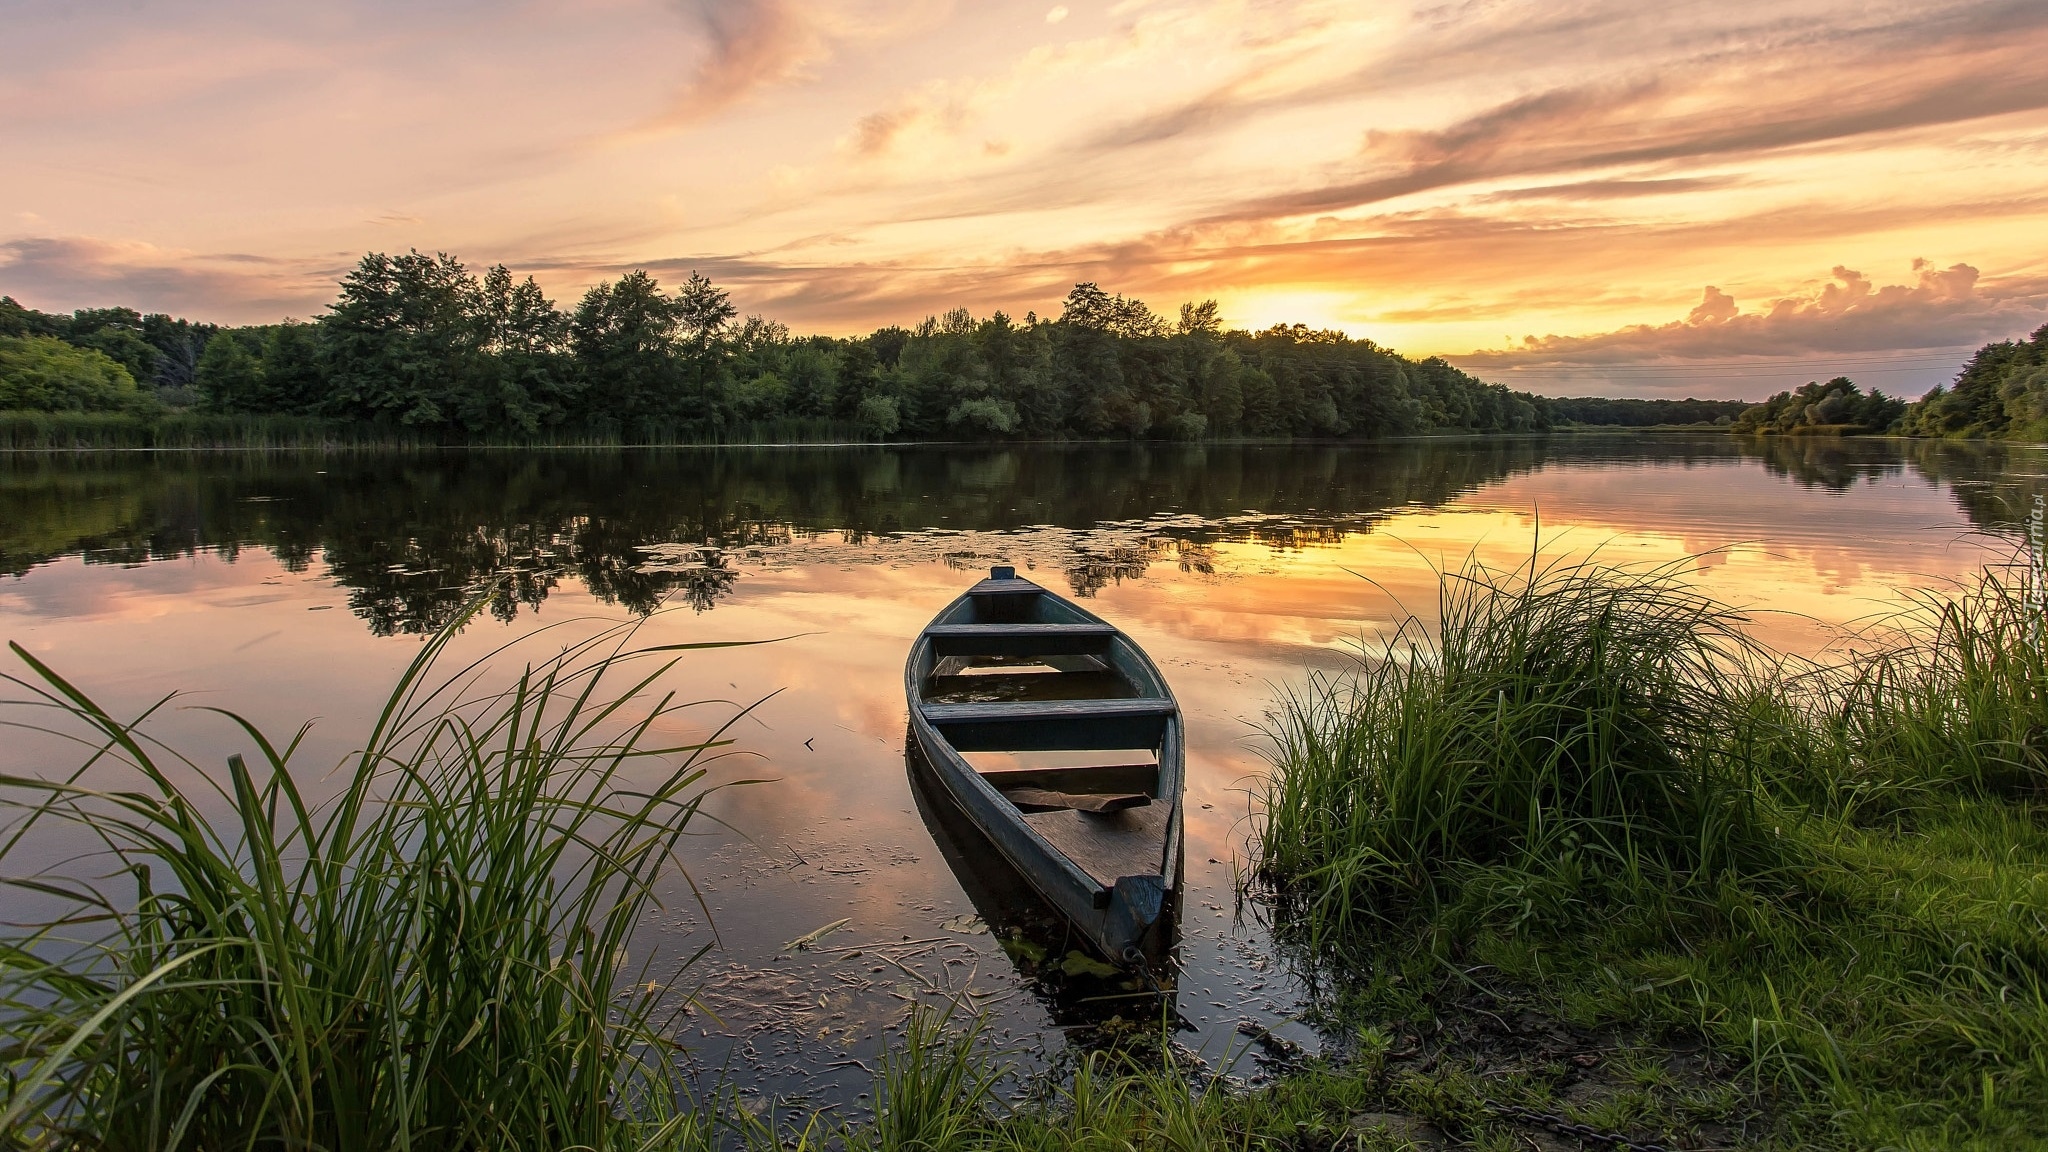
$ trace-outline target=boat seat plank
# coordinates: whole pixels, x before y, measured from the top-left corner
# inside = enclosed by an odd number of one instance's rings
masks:
[[[1014,787],[1003,791],[1003,795],[1022,812],[1068,810],[1097,814],[1116,812],[1149,805],[1153,799],[1145,793],[1074,793],[1031,787]]]
[[[1132,697],[1111,699],[977,702],[953,704],[923,704],[923,713],[927,720],[939,727],[969,723],[996,722],[1051,722],[1066,720],[1114,717],[1166,717],[1178,711],[1173,700],[1160,697]]]
[[[1154,804],[1101,816],[1067,809],[1023,814],[1023,820],[1055,848],[1105,887],[1112,887],[1120,876],[1160,874],[1163,863],[1171,804]]]
[[[1045,591],[1040,586],[1029,580],[1015,578],[999,579],[990,578],[981,580],[969,588],[968,594],[975,597],[1020,595],[1025,596],[1035,596]]]
[[[1102,624],[1083,624],[1000,623],[934,625],[926,629],[936,657],[963,656],[1019,657],[1065,655],[1088,655],[1108,652],[1117,633],[1113,627]]]
[[[1069,793],[1113,793],[1140,792],[1149,795],[1156,790],[1159,770],[1157,763],[1128,764],[1079,767],[993,769],[980,772],[981,776],[999,791],[1029,787]]]
[[[1012,701],[922,705],[922,714],[958,752],[1148,748],[1156,745],[1168,719],[1177,713],[1170,698],[1139,697],[1119,699]]]

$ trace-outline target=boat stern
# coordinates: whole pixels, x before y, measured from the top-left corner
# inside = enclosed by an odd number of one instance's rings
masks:
[[[1134,956],[1142,957],[1153,929],[1161,921],[1165,906],[1166,892],[1162,878],[1157,875],[1122,876],[1115,883],[1104,919],[1103,943],[1113,945],[1109,950],[1114,958],[1130,962]]]

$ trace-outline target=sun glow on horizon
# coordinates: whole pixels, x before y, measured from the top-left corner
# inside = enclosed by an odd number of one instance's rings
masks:
[[[1181,301],[1218,298],[1231,325],[1333,327],[1418,355],[1474,355],[1493,365],[1598,366],[1587,340],[1630,343],[1633,361],[1875,353],[1966,346],[2025,333],[2048,319],[2048,18],[2016,20],[1980,0],[1800,4],[1801,37],[1782,36],[1783,6],[1755,0],[1669,12],[1608,0],[1563,13],[1553,0],[1517,0],[1476,10],[1373,8],[1333,0],[959,5],[941,0],[746,0],[696,7],[626,0],[596,9],[385,9],[363,0],[311,11],[232,1],[176,17],[152,8],[85,10],[30,0],[0,47],[0,94],[17,113],[0,131],[13,176],[0,191],[0,291],[38,308],[130,305],[237,324],[318,313],[357,254],[417,248],[533,273],[559,298],[641,266],[669,281],[702,270],[744,307],[804,330],[847,335],[961,306],[1049,315],[1072,283],[1089,280],[1170,313]],[[1710,285],[1759,318],[1790,308],[1795,321],[1707,330],[1687,320]],[[1813,307],[1844,268],[1875,288],[1843,308]],[[1918,262],[1974,270],[1966,290],[1921,290]]]

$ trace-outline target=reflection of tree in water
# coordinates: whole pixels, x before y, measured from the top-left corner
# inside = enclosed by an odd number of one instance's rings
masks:
[[[569,578],[606,603],[647,613],[674,595],[702,612],[732,592],[740,563],[822,534],[837,534],[844,550],[917,554],[970,571],[1000,560],[978,554],[1006,547],[986,535],[1017,533],[1018,550],[1054,567],[1084,597],[1163,562],[1200,574],[1216,571],[1219,546],[1244,541],[1293,550],[1334,545],[1402,506],[1434,506],[1508,476],[1557,464],[1689,466],[1750,460],[1797,482],[1836,491],[1910,469],[1949,490],[1973,522],[1988,527],[2022,518],[2043,483],[2037,457],[2006,445],[1797,438],[1573,436],[1339,445],[1133,445],[1057,447],[496,452],[188,455],[78,454],[0,458],[0,573],[21,573],[61,555],[121,565],[259,547],[296,572],[321,559],[374,632],[430,632],[487,589],[489,612],[503,621],[537,609]],[[650,563],[653,548],[671,545],[700,552],[686,564]]]
[[[1188,540],[1175,540],[1177,566],[1181,572],[1204,575],[1214,575],[1216,570],[1217,553],[1212,545]]]
[[[1088,598],[1109,584],[1141,578],[1155,559],[1166,559],[1168,553],[1177,551],[1177,542],[1165,536],[1148,536],[1131,543],[1111,544],[1099,547],[1084,543],[1077,547],[1074,559],[1067,564],[1066,574],[1076,597]]]
[[[644,558],[634,571],[639,577],[663,582],[662,594],[680,593],[680,599],[698,613],[709,610],[719,597],[729,593],[739,574],[731,565],[731,554],[716,546],[655,545],[640,548]],[[629,600],[622,597],[619,602],[643,615],[653,609],[643,597]]]
[[[1832,436],[1777,436],[1744,439],[1755,447],[1767,472],[1789,478],[1805,487],[1817,487],[1836,492],[1847,491],[1859,483],[1874,483],[1903,473],[1905,465],[1896,444]]]

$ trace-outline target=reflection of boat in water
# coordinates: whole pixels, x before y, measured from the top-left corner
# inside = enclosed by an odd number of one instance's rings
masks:
[[[1060,1027],[1100,1025],[1116,1017],[1134,1021],[1163,1015],[1175,1020],[1173,952],[1177,944],[1178,896],[1168,908],[1144,970],[1115,969],[1081,950],[1086,943],[1071,923],[1016,871],[952,798],[912,739],[905,740],[910,791],[919,814],[970,903]]]
[[[1157,949],[1179,887],[1182,841],[1183,730],[1176,702],[1150,658],[1120,631],[1071,602],[1000,566],[940,612],[913,643],[905,669],[911,740],[944,790],[1008,863],[1105,956],[1135,966]]]

